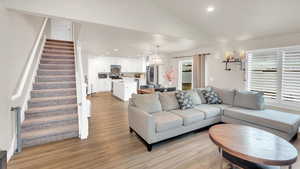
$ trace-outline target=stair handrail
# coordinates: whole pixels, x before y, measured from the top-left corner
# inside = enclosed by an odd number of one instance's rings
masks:
[[[44,20],[41,28],[37,38],[35,41],[34,45],[27,63],[22,75],[20,83],[19,83],[16,91],[17,92],[12,95],[11,100],[15,100],[22,96],[23,90],[24,90],[26,81],[29,75],[29,72],[35,57],[37,55],[38,49],[39,46],[42,40],[43,36],[45,32],[46,27],[48,20],[48,18],[45,18]]]
[[[27,101],[29,100],[30,96],[30,92],[32,88],[32,82],[33,84],[35,78],[35,74],[37,70],[42,53],[43,49],[46,39],[46,27],[48,22],[48,18],[46,17],[43,21],[39,32],[36,39],[35,40],[32,49],[28,58],[25,66],[20,77],[20,80],[15,89],[15,93],[11,96],[11,110],[14,114],[15,124],[14,122],[15,131],[13,140],[13,146],[14,148],[9,150],[7,153],[8,157],[9,160],[15,152],[21,152],[22,150],[21,127],[21,125],[25,118],[25,111],[27,108]]]
[[[86,84],[84,78],[82,63],[82,55],[80,41],[76,39],[75,31],[75,27],[73,24],[73,33],[74,47],[75,59],[76,87],[77,95],[78,111],[78,115],[79,133],[79,137],[82,139],[87,139],[89,132],[89,123],[88,119],[89,113],[88,102],[86,92]]]

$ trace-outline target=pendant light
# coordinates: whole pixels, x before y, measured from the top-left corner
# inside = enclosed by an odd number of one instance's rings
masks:
[[[161,46],[157,45],[156,47],[155,54],[151,56],[150,63],[150,65],[161,65],[162,63],[162,59],[159,55],[159,47]]]

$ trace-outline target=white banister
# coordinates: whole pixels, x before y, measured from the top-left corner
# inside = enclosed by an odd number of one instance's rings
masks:
[[[89,123],[88,119],[90,110],[89,105],[90,107],[90,103],[88,99],[87,101],[87,97],[85,89],[86,89],[86,84],[84,80],[84,76],[83,72],[82,61],[81,49],[80,42],[75,40],[77,39],[75,33],[75,27],[73,24],[73,36],[75,49],[75,58],[76,86],[77,95],[78,111],[78,115],[79,133],[79,137],[82,139],[87,139],[89,132]]]
[[[16,87],[15,93],[11,96],[11,111],[15,113],[15,123],[13,124],[15,127],[14,131],[15,130],[11,146],[8,151],[8,159],[10,159],[14,153],[15,151],[20,152],[22,150],[21,129],[21,125],[25,118],[25,111],[27,108],[27,101],[29,100],[30,96],[30,92],[32,89],[32,84],[34,83],[35,77],[39,64],[40,58],[41,58],[46,39],[45,31],[47,26],[48,18],[45,18],[40,29],[39,33],[38,33],[27,61],[21,76],[19,82]]]
[[[30,69],[34,60],[35,57],[38,51],[38,48],[42,40],[46,26],[48,19],[49,18],[45,18],[43,22],[42,26],[39,33],[32,50],[30,56],[30,57],[26,65],[25,69],[21,78],[21,80],[17,88],[16,89],[16,93],[13,94],[11,98],[12,102],[13,101],[17,99],[22,96],[22,93],[24,89],[26,82],[27,79],[29,75]]]

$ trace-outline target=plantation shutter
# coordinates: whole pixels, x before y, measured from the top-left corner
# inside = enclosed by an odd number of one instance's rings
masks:
[[[284,101],[300,102],[300,49],[294,49],[292,50],[288,50],[284,51],[282,65],[282,89],[281,99]]]
[[[250,53],[248,55],[248,89],[252,91],[254,91],[263,92],[266,98],[276,99],[277,95],[277,91],[279,83],[279,78],[278,73],[280,68],[279,65],[279,61],[280,57],[278,54],[277,50],[265,50],[267,51],[262,51]]]

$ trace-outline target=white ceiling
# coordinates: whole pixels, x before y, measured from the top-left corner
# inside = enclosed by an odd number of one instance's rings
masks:
[[[197,48],[202,48],[209,45],[216,45],[217,42],[227,43],[243,41],[277,35],[281,35],[300,32],[300,0],[121,0],[78,0],[70,2],[69,0],[5,0],[6,7],[32,14],[37,15],[69,19],[83,23],[81,38],[83,42],[85,50],[95,55],[104,55],[107,51],[112,53],[114,47],[121,50],[110,55],[129,56],[143,54],[145,51],[153,49],[157,40],[152,34],[164,34],[163,38],[159,38],[162,46],[161,51],[167,53],[180,52]],[[214,6],[216,11],[209,13],[205,10],[209,6]]]
[[[83,49],[85,53],[91,56],[124,56],[133,57],[142,56],[146,56],[155,51],[156,45],[160,45],[159,53],[165,54],[196,49],[201,43],[195,40],[190,40],[182,38],[168,36],[164,35],[147,33],[143,32],[108,26],[96,24],[86,23],[81,23],[80,30],[79,38],[81,42]],[[118,49],[119,51],[114,51],[114,49]]]
[[[214,40],[221,42],[236,40],[239,41],[263,37],[280,34],[300,32],[300,0],[190,0],[186,1],[180,0],[153,0],[158,4],[170,12],[190,25],[196,27],[208,35]],[[208,13],[205,9],[209,6],[215,6],[215,12]]]
[[[187,1],[179,0],[153,0],[156,6],[170,15],[177,18],[186,24],[191,28],[198,30],[200,36],[187,37],[192,40],[167,36],[154,37],[153,34],[99,25],[96,27],[92,24],[84,24],[84,36],[89,44],[89,51],[99,54],[105,54],[105,51],[110,51],[114,48],[120,49],[117,55],[127,56],[145,54],[145,51],[153,51],[155,44],[161,44],[161,52],[170,53],[186,51],[198,48],[203,48],[203,45],[214,45],[219,42],[224,43],[243,41],[277,35],[287,34],[300,32],[300,0],[191,0]],[[208,13],[206,8],[210,6],[216,7],[214,12]],[[112,55],[116,55],[116,53],[111,51]],[[204,34],[206,38],[201,37]]]

